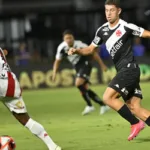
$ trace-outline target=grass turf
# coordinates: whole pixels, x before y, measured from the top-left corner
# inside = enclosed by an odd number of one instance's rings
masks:
[[[65,150],[96,150],[100,149],[105,150],[126,150],[130,150],[137,149],[135,150],[145,149],[149,149],[150,137],[150,130],[148,127],[140,133],[140,135],[134,140],[130,142],[126,141],[130,131],[130,125],[124,120],[115,112],[111,110],[107,113],[103,115],[99,115],[99,106],[93,103],[96,107],[96,111],[86,116],[81,116],[81,113],[85,106],[84,102],[76,88],[66,88],[64,89],[48,89],[44,90],[24,91],[23,95],[30,115],[32,118],[40,122],[45,128],[53,139],[57,143]],[[47,150],[46,146],[38,139],[34,136],[26,129],[19,124],[2,104],[0,104],[0,111],[1,109],[0,118],[0,135],[8,135],[13,136],[15,140],[17,145],[17,150]],[[145,107],[150,109],[149,83],[144,83],[140,86],[142,86],[144,98],[142,102]],[[92,87],[101,97],[106,86],[99,85]]]

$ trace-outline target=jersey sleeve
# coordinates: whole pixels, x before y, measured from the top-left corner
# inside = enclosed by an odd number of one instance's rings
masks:
[[[63,54],[62,51],[63,49],[59,46],[57,49],[56,55],[55,59],[60,60],[63,58]]]
[[[128,23],[130,24],[128,24],[124,27],[127,28],[127,29],[132,35],[141,37],[144,31],[144,29],[140,27],[136,26],[138,25],[132,24]]]
[[[93,45],[97,47],[102,44],[103,40],[102,41],[101,30],[101,26],[96,32],[94,39],[92,42]]]

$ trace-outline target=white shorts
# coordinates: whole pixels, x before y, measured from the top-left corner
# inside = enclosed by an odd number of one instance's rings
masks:
[[[14,112],[17,113],[25,113],[27,112],[26,107],[21,95],[21,90],[20,85],[17,79],[15,74],[4,70],[0,72],[0,101],[1,99],[3,103],[7,106],[9,110]]]
[[[4,97],[2,98],[1,99],[1,100],[6,107],[12,112],[14,112],[18,114],[22,113],[26,113],[27,112],[25,103],[24,102],[22,97],[16,98],[8,97]]]

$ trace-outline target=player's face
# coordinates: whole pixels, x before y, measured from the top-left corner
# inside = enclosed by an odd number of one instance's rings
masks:
[[[70,34],[66,34],[64,37],[64,41],[68,44],[69,47],[72,47],[74,43],[74,36]]]
[[[113,23],[120,18],[119,17],[119,16],[121,12],[121,9],[116,7],[115,5],[105,5],[105,13],[107,21],[112,24]]]

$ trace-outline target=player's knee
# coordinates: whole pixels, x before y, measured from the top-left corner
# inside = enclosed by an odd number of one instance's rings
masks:
[[[130,109],[133,114],[137,114],[140,110],[140,106],[137,104],[127,104],[128,108]]]
[[[77,86],[77,87],[82,95],[84,95],[87,91],[84,85],[81,85]]]
[[[77,78],[75,82],[75,86],[78,87],[85,84],[85,80],[82,78]]]
[[[75,82],[75,86],[78,87],[82,85],[83,84],[79,82]]]

